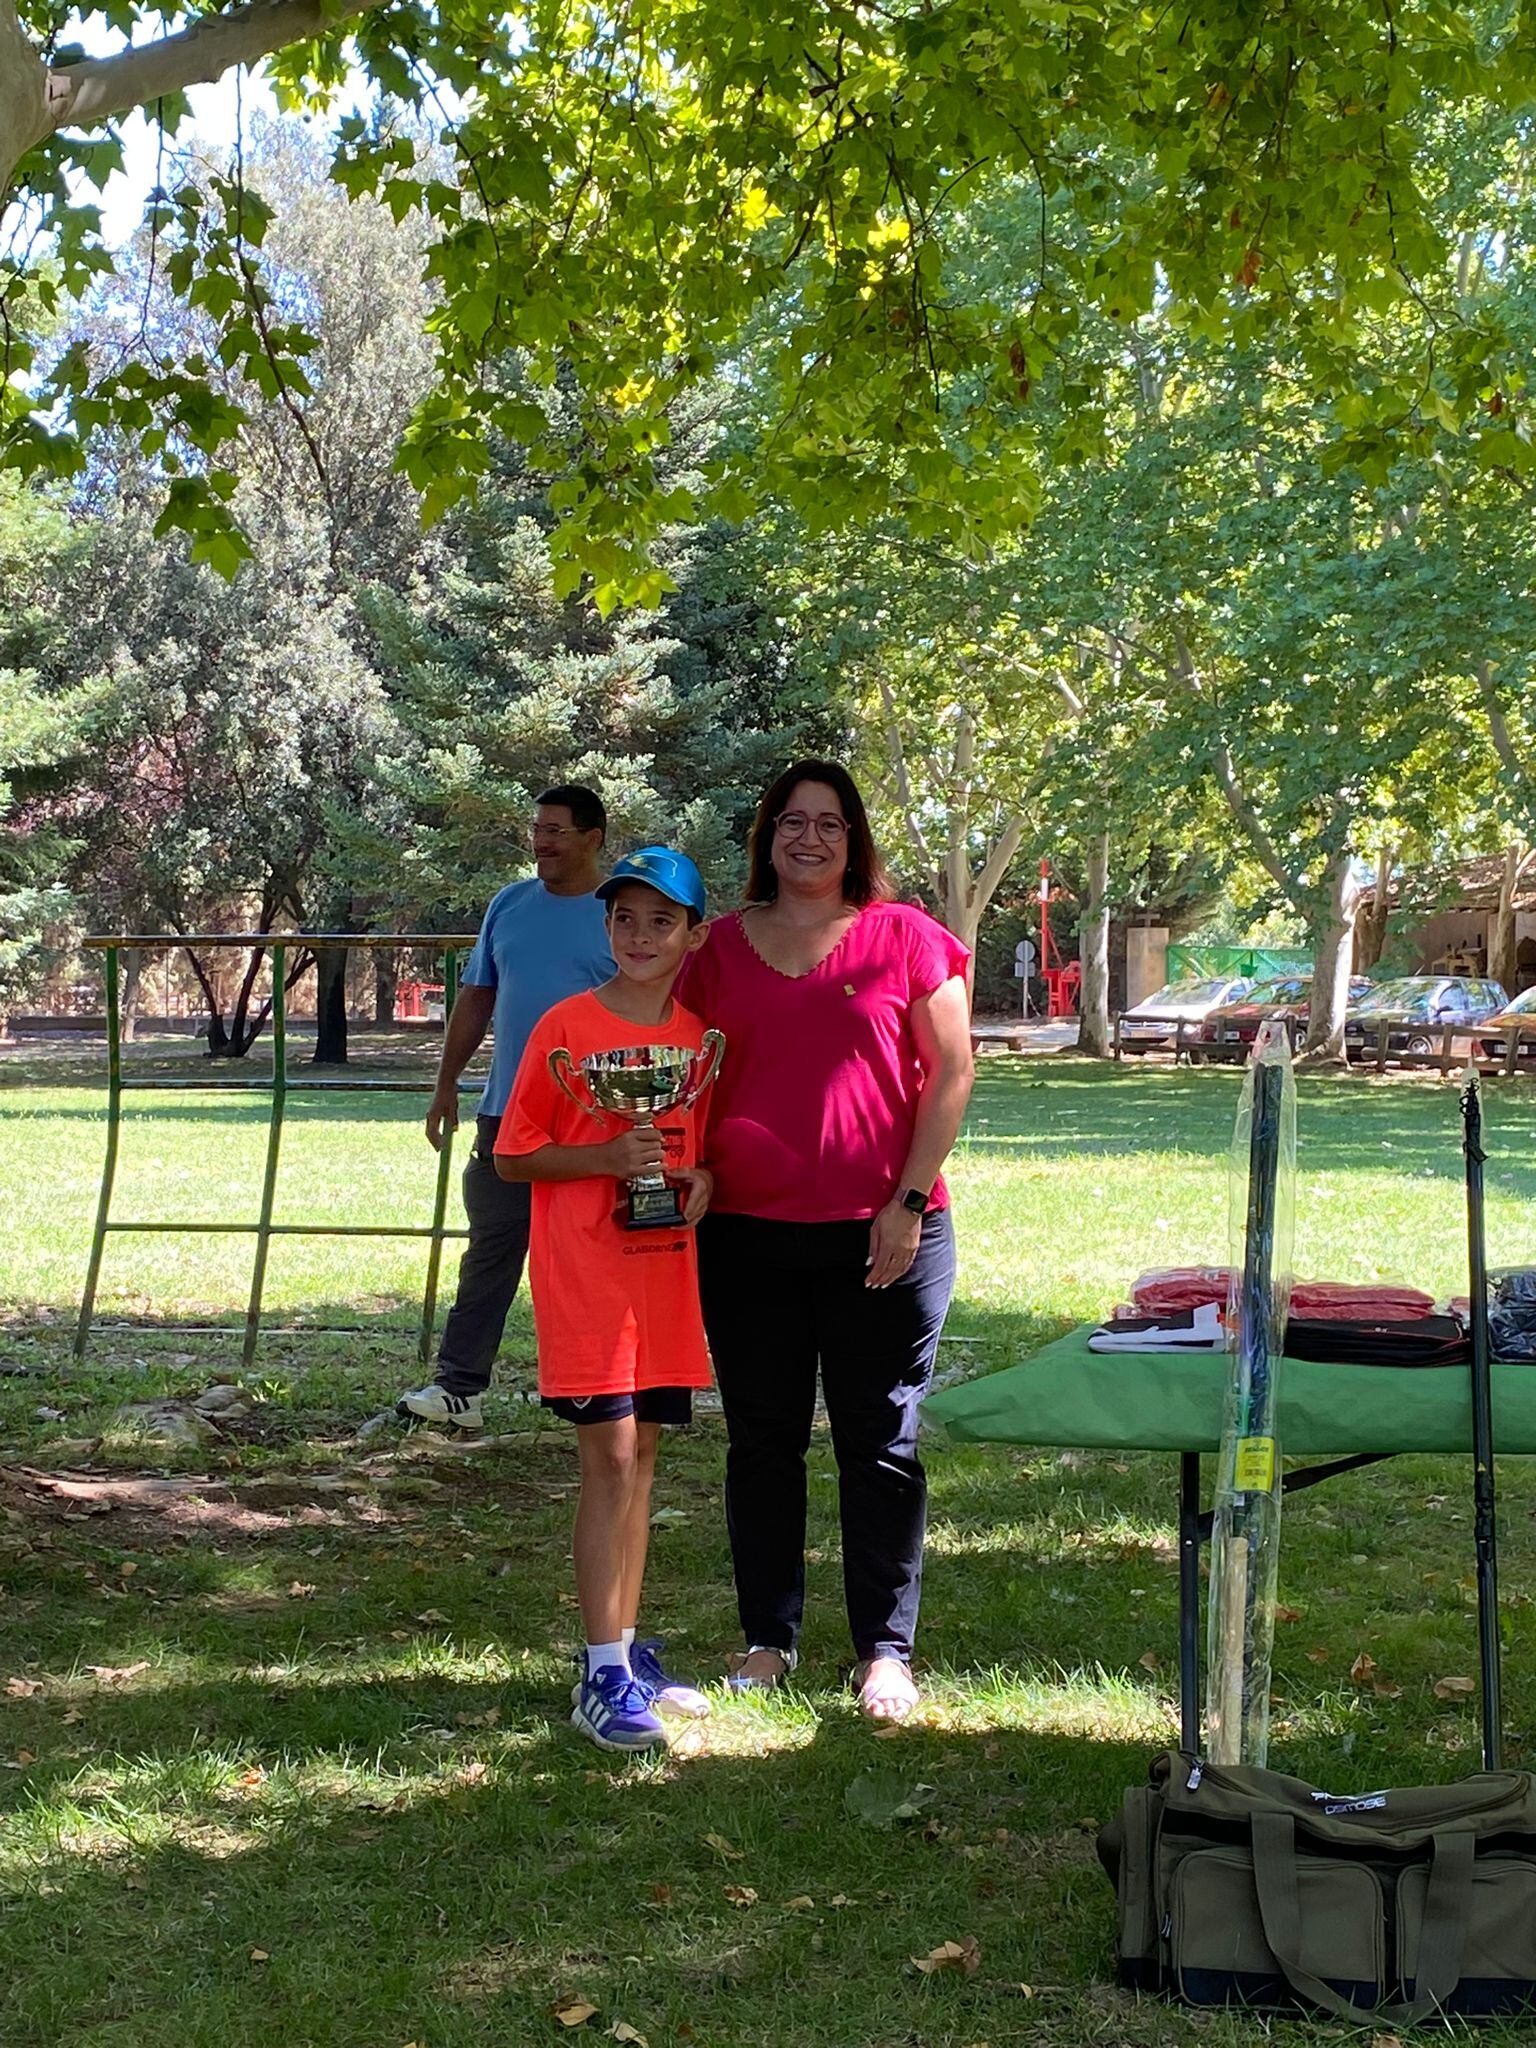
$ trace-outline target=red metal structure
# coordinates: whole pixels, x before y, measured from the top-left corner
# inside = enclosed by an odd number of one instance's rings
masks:
[[[1047,988],[1047,1016],[1053,1018],[1077,1015],[1081,981],[1081,966],[1076,960],[1064,961],[1054,943],[1050,929],[1050,902],[1062,892],[1052,889],[1048,859],[1042,857],[1040,864],[1039,898],[1041,935],[1040,956],[1040,975]]]
[[[395,1021],[421,1022],[427,1020],[430,1014],[428,1004],[431,998],[439,999],[439,1012],[444,989],[442,984],[417,981],[401,980],[397,986],[394,1014]]]

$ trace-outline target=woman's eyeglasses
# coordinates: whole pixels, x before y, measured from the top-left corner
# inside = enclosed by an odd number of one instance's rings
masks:
[[[846,819],[834,814],[824,814],[814,818],[798,812],[787,812],[777,817],[774,822],[776,831],[785,838],[803,838],[810,831],[826,844],[837,844],[845,839],[849,829]]]

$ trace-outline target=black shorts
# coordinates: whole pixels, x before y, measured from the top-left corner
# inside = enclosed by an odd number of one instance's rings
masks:
[[[668,1426],[687,1426],[692,1421],[692,1390],[685,1387],[657,1387],[628,1392],[600,1394],[584,1397],[542,1397],[541,1405],[577,1425],[612,1422],[633,1416],[637,1421]]]

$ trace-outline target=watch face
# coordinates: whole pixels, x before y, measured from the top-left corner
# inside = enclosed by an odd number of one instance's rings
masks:
[[[920,1215],[925,1213],[929,1198],[918,1189],[908,1189],[903,1193],[902,1200],[903,1205],[909,1212]]]

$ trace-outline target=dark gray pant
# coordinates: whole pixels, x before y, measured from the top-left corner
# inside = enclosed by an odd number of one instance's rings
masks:
[[[804,1602],[808,1448],[813,1426],[818,1369],[837,1463],[847,1612],[856,1656],[911,1658],[918,1614],[926,1511],[926,1480],[917,1449],[920,1402],[927,1392],[942,1327],[956,1281],[955,1239],[946,1209],[925,1216],[917,1258],[907,1274],[882,1291],[865,1287],[869,1221],[797,1224],[712,1212],[699,1227],[701,1301],[727,1427],[726,1508],[741,1622],[747,1643],[789,1650],[798,1642]]]
[[[462,1256],[455,1297],[446,1319],[439,1348],[436,1380],[448,1391],[461,1396],[483,1393],[490,1383],[493,1365],[508,1314],[519,1287],[529,1244],[532,1184],[502,1181],[490,1157],[501,1119],[479,1115],[475,1143],[463,1175],[463,1199],[470,1234]]]

